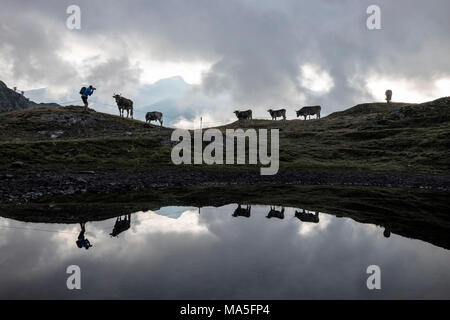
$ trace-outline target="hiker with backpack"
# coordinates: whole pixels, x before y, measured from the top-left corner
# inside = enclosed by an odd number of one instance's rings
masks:
[[[90,96],[93,94],[96,89],[91,84],[88,88],[84,87],[81,88],[80,92],[82,100],[84,104],[84,112],[88,112],[88,96]]]

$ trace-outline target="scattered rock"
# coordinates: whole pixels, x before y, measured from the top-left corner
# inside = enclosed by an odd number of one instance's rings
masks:
[[[401,108],[396,108],[393,110],[393,114],[399,118],[400,119],[401,119],[405,118],[405,114],[403,113]]]
[[[84,174],[95,174],[95,171],[82,171],[79,173]]]
[[[25,165],[25,163],[20,161],[15,161],[17,162],[14,162],[10,165],[14,168],[23,168]]]
[[[51,139],[55,139],[62,135],[64,132],[65,131],[57,131],[53,132],[50,136]]]

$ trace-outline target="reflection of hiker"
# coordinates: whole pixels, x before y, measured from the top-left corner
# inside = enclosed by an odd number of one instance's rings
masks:
[[[78,239],[76,242],[77,245],[80,249],[84,247],[87,251],[92,246],[89,241],[89,240],[84,237],[85,231],[85,223],[80,223],[81,229],[79,236],[78,234]]]
[[[130,227],[131,218],[131,214],[129,214],[123,217],[125,218],[119,217],[117,217],[112,233],[109,234],[113,237],[118,237],[119,234],[129,229]]]
[[[84,112],[88,112],[88,96],[90,96],[95,92],[93,91],[97,89],[92,86],[91,84],[88,88],[85,87],[81,88],[80,92],[82,100],[84,104]]]

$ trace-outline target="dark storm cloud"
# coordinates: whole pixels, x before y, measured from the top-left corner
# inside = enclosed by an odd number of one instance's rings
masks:
[[[417,83],[419,88],[428,89],[435,78],[450,75],[448,31],[450,27],[448,16],[450,4],[447,0],[422,1],[416,0],[385,1],[360,0],[330,1],[209,1],[205,0],[187,1],[92,1],[76,1],[82,10],[82,31],[68,31],[65,27],[65,9],[74,1],[19,2],[7,0],[2,6],[1,21],[2,59],[9,59],[14,77],[51,82],[57,82],[75,73],[71,65],[55,54],[70,33],[76,32],[77,41],[90,46],[108,44],[109,54],[124,62],[133,53],[140,52],[152,60],[184,62],[206,61],[213,63],[209,71],[204,74],[201,90],[208,95],[230,94],[235,105],[294,105],[307,102],[325,104],[328,112],[371,98],[363,84],[371,74],[408,79]],[[329,73],[335,86],[327,93],[316,93],[305,88],[299,78],[302,64],[312,64]],[[381,6],[382,30],[370,31],[366,29],[366,9],[371,3]],[[121,70],[126,76],[116,85],[123,86],[136,79],[136,66],[128,62],[130,71]],[[97,80],[107,82],[119,73],[106,72],[95,76]]]

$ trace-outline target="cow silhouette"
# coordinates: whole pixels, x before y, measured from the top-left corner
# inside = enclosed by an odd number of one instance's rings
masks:
[[[251,206],[247,205],[246,208],[242,208],[242,207],[239,203],[237,207],[232,215],[234,217],[244,217],[249,218],[251,215]]]
[[[117,218],[111,234],[110,232],[110,235],[113,237],[117,237],[122,233],[130,228],[131,218],[131,214],[129,214],[123,217],[121,216],[117,217]]]
[[[319,223],[319,212],[316,211],[313,215],[313,213],[306,212],[305,209],[301,209],[304,210],[301,212],[296,210],[295,215],[295,217],[299,219],[300,221],[305,222],[315,223]]]
[[[387,90],[385,93],[386,97],[385,100],[386,100],[388,104],[392,101],[392,94],[393,94],[392,90]]]
[[[268,215],[265,217],[269,219],[273,218],[284,219],[284,215],[285,209],[286,208],[282,207],[281,211],[277,210],[274,209],[276,208],[271,206]]]

